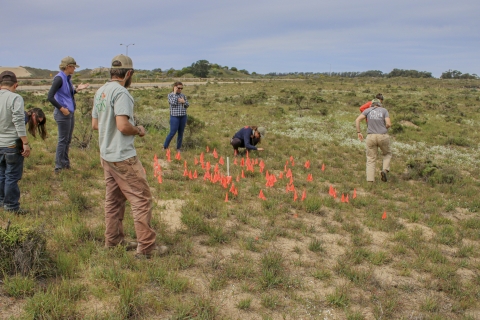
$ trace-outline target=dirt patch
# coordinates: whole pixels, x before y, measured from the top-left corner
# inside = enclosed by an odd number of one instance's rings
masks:
[[[22,67],[0,67],[0,73],[4,72],[5,71],[10,71],[14,73],[17,77],[18,78],[31,77],[32,74]]]
[[[417,129],[421,129],[416,125],[412,123],[413,122],[402,120],[404,121],[400,121],[400,123],[402,126],[409,127]]]
[[[160,217],[173,232],[182,228],[181,217],[181,210],[186,200],[176,199],[171,200],[158,200],[157,203],[160,208],[161,212],[159,213]]]

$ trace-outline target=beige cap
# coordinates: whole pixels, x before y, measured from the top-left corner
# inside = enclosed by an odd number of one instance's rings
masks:
[[[122,54],[116,56],[112,59],[111,68],[114,69],[133,69],[133,63],[131,58]]]
[[[266,129],[263,127],[258,127],[257,130],[260,134],[261,138],[264,138],[266,134]]]
[[[68,65],[72,65],[76,67],[77,68],[81,67],[78,65],[73,57],[67,56],[61,60],[61,62],[59,66],[60,68],[64,68],[68,66]]]

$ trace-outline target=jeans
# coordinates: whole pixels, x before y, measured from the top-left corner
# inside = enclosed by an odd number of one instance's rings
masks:
[[[24,157],[20,154],[16,148],[0,148],[0,202],[3,206],[5,210],[18,210],[20,207],[19,198],[20,200],[20,190],[17,182],[22,179]]]
[[[366,148],[367,164],[366,169],[367,181],[372,182],[375,180],[375,164],[379,147],[382,152],[383,156],[383,170],[390,171],[390,165],[392,154],[390,148],[390,139],[388,134],[368,134],[366,141]]]
[[[70,162],[68,154],[69,152],[69,148],[72,138],[74,127],[74,114],[72,111],[69,115],[65,116],[59,109],[55,108],[54,113],[54,118],[57,123],[58,131],[58,142],[56,151],[55,166],[55,170],[66,169],[70,169]]]
[[[105,231],[105,246],[108,247],[116,246],[124,240],[124,234],[123,223],[126,201],[130,201],[132,215],[134,220],[134,226],[138,243],[137,252],[143,254],[149,254],[155,246],[156,234],[150,224],[152,216],[152,197],[151,193],[142,164],[135,155],[134,157],[118,162],[107,162],[101,158],[101,163],[104,169],[104,173],[106,184],[105,215],[106,230]]]
[[[185,116],[170,116],[170,131],[164,143],[164,149],[168,148],[171,141],[177,132],[178,130],[177,143],[177,150],[180,150],[182,145],[183,136],[187,121],[187,115],[183,115]]]

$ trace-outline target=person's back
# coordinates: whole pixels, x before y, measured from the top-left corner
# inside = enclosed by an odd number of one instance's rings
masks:
[[[380,105],[375,106],[370,108],[361,113],[365,116],[368,121],[368,125],[367,134],[384,134],[388,132],[386,125],[385,118],[389,118],[389,114],[387,110]]]
[[[2,88],[0,91],[0,147],[8,147],[14,145],[19,136],[26,136],[25,120],[23,102],[23,98],[18,94]]]
[[[98,119],[100,154],[103,159],[110,162],[122,161],[136,155],[136,151],[134,147],[134,135],[123,135],[117,128],[116,115],[126,115],[130,123],[134,126],[133,111],[134,102],[133,98],[125,87],[121,86],[117,81],[110,81],[97,90],[94,101],[94,112]]]

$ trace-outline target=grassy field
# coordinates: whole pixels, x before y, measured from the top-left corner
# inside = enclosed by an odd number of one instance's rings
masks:
[[[13,226],[37,228],[46,235],[47,256],[43,271],[28,275],[3,274],[0,289],[0,319],[378,319],[480,319],[480,216],[480,182],[478,130],[480,123],[480,80],[394,79],[351,79],[328,77],[313,80],[261,82],[186,86],[184,91],[190,102],[189,114],[192,120],[187,130],[181,160],[175,160],[175,139],[171,145],[171,161],[167,161],[162,145],[168,130],[168,89],[140,89],[131,91],[136,100],[136,119],[149,130],[145,139],[136,138],[137,151],[146,171],[154,197],[153,222],[159,242],[171,248],[165,257],[144,261],[134,260],[134,252],[104,249],[104,181],[99,159],[97,134],[89,132],[93,92],[79,93],[74,146],[70,152],[73,170],[54,175],[53,170],[57,135],[55,123],[46,96],[23,92],[27,107],[39,106],[48,111],[49,138],[45,141],[30,139],[33,149],[31,157],[26,160],[24,177],[21,182],[22,206],[33,211],[29,216],[16,216],[0,211],[0,227],[5,228],[9,219]],[[390,130],[394,155],[388,183],[380,182],[380,160],[375,184],[367,184],[365,177],[365,145],[357,140],[354,123],[359,106],[379,92],[383,93],[394,126]],[[266,151],[248,154],[253,163],[253,171],[241,166],[243,155],[234,160],[229,138],[243,125],[261,125],[267,127],[267,135],[261,145]],[[196,162],[202,154],[213,170],[222,156],[225,164],[217,166],[219,174],[226,175],[226,158],[230,159],[230,171],[237,195],[229,191],[232,187],[204,180],[204,169]],[[129,239],[136,237],[128,206],[124,226]],[[162,183],[154,176],[153,159],[156,154],[161,167]],[[273,186],[266,186],[266,172],[277,179]],[[184,176],[185,165],[188,171],[199,173],[197,180]],[[336,199],[328,194],[331,187],[338,193]],[[292,180],[296,191],[286,191]],[[349,203],[341,202],[342,195],[349,197]],[[261,191],[266,200],[258,198]],[[285,177],[290,170],[292,179]]]

